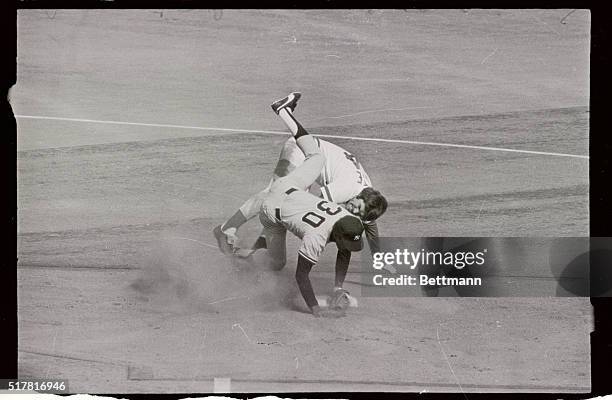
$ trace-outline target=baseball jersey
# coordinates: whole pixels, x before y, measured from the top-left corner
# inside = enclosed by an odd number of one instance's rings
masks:
[[[265,228],[272,229],[281,226],[303,240],[297,252],[316,265],[330,237],[334,225],[340,218],[353,215],[335,203],[317,197],[307,192],[298,189],[290,186],[281,196],[274,196],[264,203],[262,210],[266,215],[266,219],[262,221]]]
[[[358,195],[365,187],[373,187],[369,177],[361,164],[355,156],[341,147],[329,142],[314,137],[326,159],[324,167],[316,181],[321,188],[322,195],[326,200],[338,203],[343,203]],[[297,146],[294,139],[292,137],[287,143],[282,156],[287,159],[293,164],[297,166],[304,162],[305,157],[303,153]]]
[[[360,163],[354,155],[342,148],[334,144],[316,139],[320,144],[321,152],[325,155],[326,159],[325,165],[320,176],[318,177],[317,182],[321,187],[321,192],[324,199],[338,203],[343,203],[358,195],[364,188],[372,186],[371,180]]]

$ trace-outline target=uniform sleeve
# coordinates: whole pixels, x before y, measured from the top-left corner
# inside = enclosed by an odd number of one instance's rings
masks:
[[[345,249],[338,249],[335,268],[335,287],[342,287],[345,280],[349,265],[351,257],[351,252]]]
[[[295,277],[300,291],[308,307],[311,309],[319,304],[318,303],[315,295],[309,278],[309,274],[311,269],[314,264],[312,263],[301,255],[299,255],[298,260]]]
[[[303,237],[302,242],[298,250],[298,254],[314,264],[318,262],[319,258],[323,251],[327,242],[327,239],[315,234],[308,234]]]
[[[372,254],[380,251],[380,247],[379,242],[379,234],[377,225],[375,221],[364,223],[365,232],[369,247]]]

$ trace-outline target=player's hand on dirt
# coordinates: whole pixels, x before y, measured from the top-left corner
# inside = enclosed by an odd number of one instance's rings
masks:
[[[319,305],[312,307],[312,313],[314,317],[319,318],[321,317],[326,318],[340,318],[345,316],[346,314],[345,310],[340,310],[320,307]]]
[[[334,290],[334,292],[328,299],[328,305],[329,309],[334,310],[338,310],[345,311],[350,305],[350,296],[347,290],[340,288],[338,288]]]

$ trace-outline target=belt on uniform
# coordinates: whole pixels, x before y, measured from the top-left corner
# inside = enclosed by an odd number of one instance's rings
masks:
[[[279,222],[281,219],[280,207],[276,207],[278,208],[275,208],[275,216]],[[294,192],[299,190],[296,188],[292,187],[285,191],[285,195],[289,195]]]

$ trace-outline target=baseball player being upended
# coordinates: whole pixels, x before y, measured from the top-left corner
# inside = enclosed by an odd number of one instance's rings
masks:
[[[226,254],[233,254],[238,250],[235,246],[237,239],[236,232],[239,227],[258,214],[264,229],[250,251],[267,248],[266,256],[269,267],[276,270],[282,269],[286,263],[286,230],[290,231],[303,240],[298,252],[298,263],[296,271],[296,280],[304,300],[315,316],[338,316],[338,310],[332,309],[348,297],[348,293],[342,288],[346,275],[352,252],[361,250],[364,228],[372,251],[378,251],[378,231],[374,221],[386,211],[387,201],[380,193],[371,187],[371,181],[361,165],[352,154],[337,146],[309,135],[292,114],[301,95],[297,93],[292,93],[286,97],[272,104],[272,109],[281,117],[292,133],[292,137],[285,143],[273,177],[267,188],[248,199],[230,219],[213,230],[220,250]],[[321,309],[315,297],[309,277],[310,270],[317,262],[328,242],[335,242],[338,248],[334,292],[330,309]],[[320,185],[320,198],[306,191],[315,181]]]

